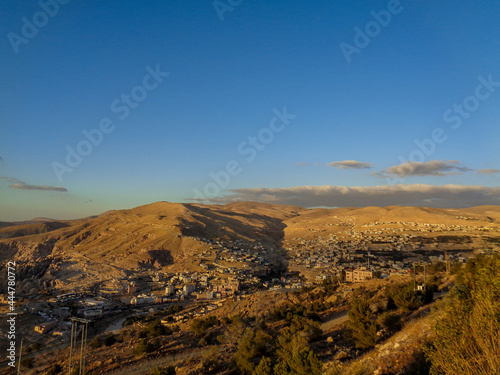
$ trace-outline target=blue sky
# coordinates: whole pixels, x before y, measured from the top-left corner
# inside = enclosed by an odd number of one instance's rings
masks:
[[[0,220],[24,220],[34,217],[75,218],[162,200],[182,202],[204,199],[217,203],[245,199],[312,206],[383,205],[387,203],[455,207],[499,203],[500,161],[498,155],[500,100],[500,3],[484,1],[353,1],[349,2],[265,1],[94,1],[43,0],[0,4],[0,103]],[[102,121],[110,120],[107,130],[89,152],[83,131],[98,129]],[[67,146],[76,151],[79,144],[83,155],[73,168],[66,163]],[[289,113],[284,122],[277,117],[274,129],[269,124],[278,114]],[[357,52],[346,55],[341,47],[348,45]],[[424,153],[415,142],[424,142],[428,152]],[[248,137],[257,137],[258,147],[251,144]],[[233,168],[230,175],[226,170],[228,162]]]

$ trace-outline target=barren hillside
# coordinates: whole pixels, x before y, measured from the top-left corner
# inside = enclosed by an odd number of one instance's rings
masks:
[[[325,237],[332,235],[346,236],[353,231],[361,231],[370,225],[382,230],[386,228],[413,228],[409,223],[459,226],[452,233],[457,236],[466,234],[484,242],[483,234],[495,243],[500,221],[500,206],[485,206],[466,209],[435,209],[399,206],[331,209],[309,209],[298,207],[245,202],[232,203],[227,205],[208,205],[159,202],[126,210],[109,211],[95,217],[70,221],[38,221],[6,226],[0,230],[0,261],[17,260],[21,291],[30,292],[48,287],[55,288],[78,285],[89,285],[113,278],[119,278],[144,269],[162,269],[170,271],[180,271],[197,268],[196,255],[209,248],[209,240],[223,239],[240,240],[278,247],[287,239]],[[479,229],[485,227],[494,228],[485,234]]]

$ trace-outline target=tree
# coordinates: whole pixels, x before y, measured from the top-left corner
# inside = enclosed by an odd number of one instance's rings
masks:
[[[353,298],[348,315],[349,319],[346,324],[346,337],[354,343],[357,348],[362,349],[368,349],[375,346],[377,339],[377,330],[376,323],[372,320],[373,314],[371,311],[369,302],[359,296],[358,298]]]
[[[216,325],[220,324],[220,322],[217,318],[212,316],[205,319],[201,318],[197,318],[192,321],[190,326],[191,328],[194,332],[196,336],[200,337],[205,335],[206,334],[206,330]]]
[[[277,353],[279,360],[274,369],[276,375],[294,374],[295,375],[322,375],[322,363],[308,346],[305,338],[300,335],[295,329],[286,327],[282,330],[278,338],[278,342],[279,348]]]
[[[397,307],[407,310],[414,310],[421,306],[422,302],[421,300],[415,291],[413,286],[413,282],[409,282],[397,291],[394,295],[394,301]]]
[[[245,330],[245,321],[239,316],[237,316],[232,319],[232,322],[224,332],[223,336],[219,336],[219,341],[224,344],[228,345],[233,348],[237,346],[238,341],[242,336]]]
[[[218,360],[219,356],[219,352],[218,352],[217,348],[213,347],[213,348],[204,353],[201,361],[201,373],[205,375],[206,374],[214,374],[218,373],[221,367],[221,365]]]
[[[134,354],[140,355],[141,354],[146,353],[150,353],[154,351],[160,347],[160,343],[158,341],[152,342],[147,341],[147,339],[141,339],[134,350]]]
[[[470,260],[456,279],[457,285],[445,300],[446,304],[433,328],[436,338],[428,354],[431,361],[431,374],[459,374],[468,375],[491,374],[497,373],[500,368],[500,316],[500,256],[496,254],[492,257],[484,256]]]
[[[259,330],[255,331],[250,328],[246,328],[243,335],[239,341],[237,350],[233,357],[235,363],[242,373],[246,374],[250,374],[254,371],[256,363],[256,358],[257,358],[265,354],[268,346],[268,343],[272,341],[272,337],[263,331]]]
[[[402,328],[401,327],[401,317],[395,313],[391,312],[386,312],[379,316],[378,319],[379,324],[387,331],[391,333],[397,331]]]
[[[262,358],[258,365],[255,369],[252,375],[273,375],[273,368],[272,361],[270,358],[266,357],[262,357]]]
[[[167,327],[163,325],[159,319],[156,319],[147,325],[147,336],[150,337],[155,337],[163,335],[172,334],[171,330]]]

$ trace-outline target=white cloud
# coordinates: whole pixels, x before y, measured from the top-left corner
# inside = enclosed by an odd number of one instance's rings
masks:
[[[24,190],[33,190],[52,191],[67,192],[67,189],[63,187],[59,186],[55,187],[51,186],[39,185],[30,185],[23,183],[25,182],[19,182],[21,183],[16,183],[9,186],[11,188],[19,189]]]
[[[328,163],[325,165],[340,169],[367,169],[372,168],[373,164],[374,163],[369,163],[352,160],[346,160],[342,161],[337,161]]]
[[[286,188],[265,188],[233,189],[227,196],[211,199],[212,203],[227,203],[235,201],[254,201],[267,203],[296,205],[304,207],[352,207],[397,205],[430,207],[455,208],[468,207],[482,205],[500,205],[500,187],[490,187],[475,185],[452,185],[400,184],[394,185],[358,187],[334,186],[329,185],[323,186],[305,186]]]
[[[412,176],[444,176],[458,174],[471,170],[463,165],[462,163],[456,160],[433,160],[426,162],[407,162],[399,165],[393,166],[381,171],[380,173],[376,172],[372,174],[384,177],[392,176],[393,177],[397,176],[402,178]]]
[[[487,168],[489,169],[480,169],[476,171],[481,174],[487,174],[485,175],[492,174],[500,173],[500,169],[493,169]]]
[[[0,180],[4,180],[12,184],[8,186],[11,188],[25,190],[35,190],[50,191],[54,191],[67,192],[67,189],[63,187],[59,186],[53,187],[55,186],[35,185],[30,185],[16,178],[12,177],[0,176]]]

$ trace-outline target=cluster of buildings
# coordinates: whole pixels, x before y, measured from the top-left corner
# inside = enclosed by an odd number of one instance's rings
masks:
[[[212,240],[197,238],[207,244],[210,249],[198,255],[199,271],[178,273],[142,273],[114,280],[114,295],[106,294],[102,288],[100,294],[96,288],[91,294],[67,293],[53,297],[42,303],[29,303],[25,305],[25,312],[34,313],[43,317],[45,321],[34,328],[37,334],[67,335],[69,316],[76,314],[90,320],[98,319],[128,310],[149,309],[152,305],[174,302],[205,302],[201,304],[193,303],[191,311],[184,311],[174,316],[177,321],[204,314],[218,307],[224,299],[238,299],[259,290],[294,290],[334,277],[347,282],[360,282],[392,274],[407,274],[412,268],[414,263],[431,263],[445,260],[444,252],[431,252],[422,250],[422,243],[416,233],[479,230],[472,226],[417,223],[413,222],[383,223],[376,222],[357,226],[353,219],[345,218],[342,224],[326,224],[327,226],[342,225],[342,230],[333,235],[285,240],[281,248],[239,240]],[[464,262],[465,258],[458,252],[450,253],[446,260]],[[486,232],[493,228],[485,226],[478,229]],[[391,224],[403,224],[398,227],[390,228]],[[377,229],[383,225],[384,229]]]
[[[274,247],[267,247],[258,242],[255,243],[241,240],[211,240],[204,238],[195,238],[198,240],[207,243],[211,250],[199,254],[200,262],[199,266],[203,269],[213,271],[213,273],[228,274],[243,278],[260,277],[268,275],[273,269],[273,260],[278,254],[278,250]]]
[[[185,301],[190,299],[203,300],[219,299],[233,296],[240,291],[240,282],[237,278],[231,277],[221,278],[212,276],[208,273],[192,272],[194,273],[187,272],[175,274],[165,274],[157,272],[151,276],[149,281],[130,281],[127,288],[127,292],[131,297],[128,302],[132,305],[141,305]]]
[[[289,269],[298,271],[311,278],[311,275],[326,277],[334,276],[349,282],[365,281],[374,277],[383,277],[395,274],[407,274],[413,267],[413,263],[430,263],[444,261],[445,252],[428,252],[420,250],[421,244],[417,241],[411,242],[412,235],[375,237],[367,235],[359,238],[355,236],[352,240],[338,239],[334,234],[328,237],[320,237],[312,239],[295,238],[290,241],[285,241],[284,245],[289,255]],[[449,254],[449,260],[463,262],[467,259],[458,252]]]

